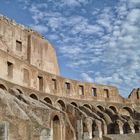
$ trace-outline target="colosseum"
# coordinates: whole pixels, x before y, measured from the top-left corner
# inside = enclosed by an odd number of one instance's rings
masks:
[[[108,85],[103,85],[92,83],[82,82],[65,78],[60,75],[55,49],[51,44],[38,33],[3,16],[1,16],[0,19],[0,93],[0,140],[123,140],[139,140],[140,134],[140,89],[133,89],[127,98],[122,97],[119,93],[116,87]]]

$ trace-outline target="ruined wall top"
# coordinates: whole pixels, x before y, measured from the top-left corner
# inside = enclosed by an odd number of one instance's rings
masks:
[[[53,46],[42,36],[40,34],[33,30],[22,25],[18,24],[13,20],[11,20],[3,16],[0,16],[0,45],[1,45],[0,49],[11,55],[29,63],[29,64],[34,66],[41,70],[54,74],[59,75],[59,68],[57,60],[56,52]]]

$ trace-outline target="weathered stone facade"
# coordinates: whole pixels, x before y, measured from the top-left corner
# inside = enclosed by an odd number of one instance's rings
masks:
[[[132,91],[127,99],[120,96],[116,87],[112,86],[95,84],[96,83],[87,83],[69,79],[61,77],[59,73],[59,68],[55,50],[52,45],[36,32],[21,25],[19,25],[5,17],[1,16],[0,19],[0,93],[0,140],[83,140],[106,139],[104,140],[114,139],[114,140],[122,134],[124,136],[129,133],[132,134],[131,137],[139,138],[140,128],[140,89],[135,89]]]

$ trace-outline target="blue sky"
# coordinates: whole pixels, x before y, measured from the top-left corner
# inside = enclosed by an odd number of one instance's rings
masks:
[[[140,87],[140,0],[12,0],[0,0],[0,13],[8,17],[13,19],[17,22],[23,24],[32,28],[38,31],[46,37],[53,45],[56,49],[62,76],[74,79],[85,81],[98,83],[103,84],[109,84],[117,86],[119,88],[120,94],[126,97],[131,91],[134,88]]]

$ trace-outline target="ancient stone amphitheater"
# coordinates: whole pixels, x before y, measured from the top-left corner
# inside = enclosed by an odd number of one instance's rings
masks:
[[[55,50],[52,45],[39,34],[32,30],[21,25],[17,24],[13,21],[2,16],[0,18],[0,140],[122,140],[140,140],[140,89],[133,89],[127,99],[120,96],[116,87],[112,86],[95,84],[96,83],[87,83],[69,79],[60,76]]]

